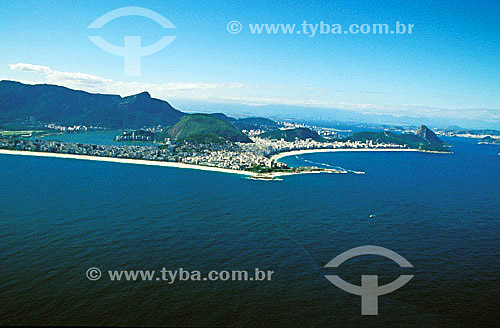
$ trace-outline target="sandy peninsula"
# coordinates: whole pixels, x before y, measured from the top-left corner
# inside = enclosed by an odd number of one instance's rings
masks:
[[[107,162],[155,166],[172,167],[176,168],[191,169],[233,174],[236,174],[258,179],[270,179],[284,176],[301,174],[324,173],[347,173],[347,172],[335,170],[315,171],[258,173],[249,171],[229,169],[209,166],[182,163],[178,162],[173,162],[157,161],[134,159],[94,156],[45,152],[26,151],[10,150],[0,149],[0,154],[10,155],[27,156],[46,157],[72,159]],[[414,152],[419,150],[411,149],[310,149],[308,150],[301,150],[285,152],[274,155],[270,158],[276,161],[284,157],[311,153],[334,152],[341,152],[392,151],[410,151]]]
[[[143,165],[156,166],[170,167],[201,170],[242,175],[249,176],[255,176],[257,173],[245,171],[198,165],[174,162],[155,161],[134,159],[118,158],[111,157],[91,156],[59,153],[26,151],[8,150],[0,149],[0,154],[30,156],[45,157],[60,158],[84,160],[107,162],[120,163]]]

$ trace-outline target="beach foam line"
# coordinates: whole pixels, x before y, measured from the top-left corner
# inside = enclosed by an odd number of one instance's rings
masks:
[[[108,157],[58,153],[46,152],[25,151],[0,149],[0,154],[42,157],[60,158],[71,159],[96,161],[118,163],[168,167],[189,169],[242,175],[251,177],[261,175],[272,177],[278,177],[291,175],[317,173],[322,172],[276,172],[265,174],[261,174],[253,172],[199,165],[174,162],[157,161],[134,159]],[[419,152],[415,149],[309,149],[307,150],[299,150],[280,153],[272,156],[271,159],[276,161],[283,157],[294,156],[303,154],[314,153],[337,152],[347,152],[386,151],[399,152],[404,151]]]
[[[158,166],[191,169],[216,172],[253,176],[257,175],[257,173],[246,171],[229,169],[199,165],[174,162],[155,161],[147,160],[131,159],[108,157],[94,156],[70,154],[58,153],[10,150],[0,149],[0,154],[44,157],[61,158],[72,159],[96,161],[106,162],[121,163],[141,165]]]
[[[284,152],[271,156],[271,160],[277,161],[283,157],[294,156],[305,154],[314,153],[339,152],[420,152],[416,149],[402,148],[401,149],[395,148],[391,148],[383,149],[385,148],[369,149],[339,148],[334,149],[315,149],[299,150]]]

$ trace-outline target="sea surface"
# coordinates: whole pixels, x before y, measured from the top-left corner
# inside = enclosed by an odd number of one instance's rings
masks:
[[[63,159],[0,155],[0,325],[233,326],[264,327],[310,326],[317,327],[494,327],[500,320],[500,146],[476,145],[474,140],[451,138],[454,155],[419,153],[317,153],[282,159],[290,165],[338,166],[367,174],[317,174],[289,176],[278,182],[248,180],[238,175],[183,169]],[[164,281],[111,281],[106,278],[106,270],[159,270],[163,268],[207,271],[213,270],[274,270],[272,281],[177,281],[171,284]],[[391,282],[402,274],[411,274],[415,277],[400,289],[379,297],[379,315],[361,316],[361,298],[337,288],[325,278],[326,274],[336,274],[350,283],[359,285],[362,274],[379,275],[379,285]],[[377,245],[393,250],[408,260],[415,268],[401,268],[391,260],[373,255],[352,258],[336,269],[324,267],[332,258],[349,249],[365,245]],[[86,279],[86,270],[91,267],[101,268],[103,275],[97,282]]]

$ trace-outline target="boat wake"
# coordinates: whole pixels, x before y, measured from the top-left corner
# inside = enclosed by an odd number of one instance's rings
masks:
[[[333,165],[326,163],[317,162],[306,159],[297,155],[296,154],[296,159],[312,164],[318,166],[324,166],[330,168],[339,170],[344,171],[349,173],[358,174],[365,174],[365,172],[361,171],[357,171],[348,169],[338,166]]]

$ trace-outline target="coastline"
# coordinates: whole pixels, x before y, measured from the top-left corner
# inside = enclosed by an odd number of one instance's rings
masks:
[[[182,163],[174,162],[152,161],[148,160],[132,159],[108,157],[81,155],[59,153],[43,152],[24,151],[0,149],[0,155],[14,155],[44,157],[60,158],[84,160],[121,163],[141,165],[158,166],[200,170],[225,173],[236,174],[248,176],[255,176],[258,174],[250,171],[237,170],[214,167]]]
[[[263,173],[259,173],[242,170],[238,170],[215,167],[183,163],[145,160],[108,157],[82,155],[58,153],[28,151],[12,150],[0,149],[0,155],[10,155],[27,156],[44,157],[59,158],[83,160],[119,163],[168,167],[216,172],[230,174],[236,174],[259,180],[259,178],[273,178],[291,175],[321,173],[320,171],[306,172],[285,172]]]
[[[418,149],[400,148],[388,148],[384,149],[382,148],[378,149],[374,148],[370,149],[371,148],[362,148],[358,149],[346,148],[336,148],[334,149],[315,149],[297,150],[279,153],[271,156],[271,160],[277,161],[282,158],[290,156],[295,156],[303,154],[315,153],[336,152],[422,152]]]
[[[273,178],[277,178],[285,176],[303,174],[334,173],[347,173],[345,172],[313,171],[299,172],[283,172],[261,173],[208,166],[175,162],[156,161],[148,160],[95,156],[71,154],[46,152],[25,151],[0,149],[0,155],[13,155],[24,156],[47,157],[108,162],[141,165],[156,166],[198,170],[241,175],[258,180],[261,178],[266,179]],[[351,149],[340,148],[336,149],[317,149],[297,150],[279,153],[272,156],[271,160],[277,161],[282,158],[290,156],[312,153],[339,152],[420,152],[419,150],[406,148],[398,149],[391,148],[383,149]]]

